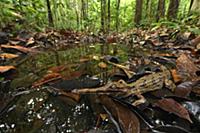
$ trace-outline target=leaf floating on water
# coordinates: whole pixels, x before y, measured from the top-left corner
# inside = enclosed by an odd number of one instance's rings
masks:
[[[40,78],[40,80],[33,83],[32,87],[37,87],[50,82],[57,80],[62,78],[60,74],[58,73],[52,73],[50,74],[45,75],[41,80]]]
[[[17,69],[13,66],[0,66],[0,74],[7,72],[10,70],[14,70]]]
[[[170,98],[167,98],[159,100],[154,104],[157,106],[162,109],[166,111],[174,114],[182,118],[187,120],[191,123],[193,123],[191,119],[187,110],[180,104],[174,100]]]
[[[100,62],[98,65],[99,67],[103,69],[107,68],[107,64],[103,62]]]
[[[140,123],[136,115],[130,110],[129,109],[118,102],[114,101],[110,98],[109,97],[104,95],[105,96],[101,95],[103,96],[100,96],[101,103],[110,111],[112,116],[117,120],[121,127],[124,133],[139,133],[140,131]]]
[[[19,55],[7,53],[4,53],[0,55],[0,58],[5,59],[11,59],[19,57]]]
[[[28,53],[33,53],[38,52],[34,49],[30,48],[28,48],[21,46],[15,45],[17,46],[5,45],[1,45],[1,49],[4,51],[8,51],[12,50],[11,51],[13,50],[11,49],[16,50],[23,53],[27,54]],[[9,50],[9,49],[10,49],[11,50]]]

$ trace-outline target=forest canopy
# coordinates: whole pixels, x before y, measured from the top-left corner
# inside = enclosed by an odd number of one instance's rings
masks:
[[[48,27],[53,27],[57,29],[70,29],[80,31],[104,31],[102,32],[111,31],[123,31],[138,26],[156,26],[165,25],[173,27],[171,28],[176,28],[187,23],[198,24],[198,18],[199,12],[198,6],[199,0],[152,0],[154,1],[148,0],[43,0],[45,1],[37,0],[1,0],[0,3],[1,10],[0,15],[0,27],[3,28],[7,26],[12,25],[17,29],[23,28],[27,29],[42,30]],[[197,13],[191,12],[191,9],[196,12]]]

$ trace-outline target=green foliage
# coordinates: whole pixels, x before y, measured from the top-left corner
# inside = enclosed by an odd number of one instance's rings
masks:
[[[50,1],[53,19],[54,24],[54,28],[60,29],[64,29],[83,30],[97,32],[101,27],[101,5],[100,7],[101,0],[48,0]],[[0,3],[1,12],[0,13],[0,28],[4,27],[9,24],[14,24],[16,29],[27,29],[42,30],[48,26],[48,14],[46,0],[1,0]],[[157,8],[158,0],[150,1],[148,2],[144,0],[143,7],[143,14],[142,18],[141,25],[147,26],[151,25],[155,27],[161,25],[166,25],[171,28],[181,28],[187,20],[187,24],[198,23],[189,19],[198,20],[193,16],[188,17],[189,10],[190,0],[180,1],[180,3],[177,22],[170,22],[162,19],[159,23],[155,23],[156,21]],[[134,0],[120,0],[119,19],[119,30],[123,31],[134,27],[134,21],[133,23],[134,18],[136,1]],[[116,6],[116,0],[110,0],[111,4],[110,11],[111,9],[110,28],[114,32],[116,29],[116,13],[117,15]],[[82,10],[83,9],[82,5],[82,1],[88,2],[85,10],[86,14],[85,18],[83,17]],[[198,29],[192,26],[188,29],[198,33]],[[170,0],[166,0],[166,14],[169,3]],[[107,11],[107,5],[106,7],[106,13]]]
[[[198,23],[199,17],[198,15],[192,15],[190,16],[185,18],[181,21],[175,21],[161,20],[160,22],[154,23],[151,24],[152,30],[154,30],[160,27],[164,27],[162,26],[173,29],[177,29],[181,31],[189,31],[194,33],[200,35],[200,30],[198,26],[197,27]]]

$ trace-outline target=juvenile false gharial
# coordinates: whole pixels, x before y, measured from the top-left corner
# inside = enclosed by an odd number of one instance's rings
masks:
[[[140,78],[134,82],[130,83],[126,83],[124,80],[120,80],[116,82],[112,82],[108,84],[105,86],[97,88],[91,88],[85,89],[75,90],[72,92],[79,93],[102,93],[117,92],[121,92],[125,93],[126,96],[133,95],[135,95],[139,97],[140,99],[134,102],[133,105],[137,105],[145,102],[145,99],[141,94],[152,91],[158,90],[163,88],[163,86],[165,86],[171,90],[174,91],[175,87],[176,87],[172,80],[170,80],[171,78],[171,72],[164,66],[160,66],[161,70],[160,72],[155,72],[151,74],[144,76]]]
[[[123,88],[127,87],[131,88],[129,90],[128,88],[127,95],[133,95],[131,94],[137,95],[140,99],[134,102],[133,105],[137,105],[141,103],[145,102],[145,100],[143,96],[141,94],[152,91],[162,89],[164,85],[171,90],[174,91],[175,87],[176,87],[172,80],[170,80],[171,78],[171,74],[169,70],[164,66],[161,66],[161,72],[158,72],[147,75],[143,77],[142,77],[134,82],[130,83],[126,83],[124,80],[120,80],[114,83],[117,88]]]

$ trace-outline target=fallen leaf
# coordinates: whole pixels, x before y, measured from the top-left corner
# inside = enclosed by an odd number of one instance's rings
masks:
[[[190,41],[192,42],[190,42],[193,46],[197,46],[200,42],[200,36],[199,36],[194,39]]]
[[[199,123],[200,121],[200,116],[199,118],[200,110],[200,102],[198,101],[193,102],[191,101],[185,101],[187,102],[183,102],[182,105],[186,108],[187,108],[188,111],[193,115],[196,120],[198,120]]]
[[[9,70],[13,70],[17,69],[13,66],[0,66],[0,74],[3,73],[8,72]]]
[[[66,92],[62,90],[57,89],[60,95],[62,95],[70,98],[78,102],[80,99],[80,95],[75,93],[67,92]]]
[[[69,69],[66,65],[59,65],[61,66],[56,66],[49,68],[48,72],[53,73],[59,73],[66,70],[70,70]]]
[[[186,79],[184,80],[188,79],[191,80],[195,80],[196,77],[197,79],[196,71],[200,70],[196,67],[198,66],[195,66],[194,62],[192,61],[191,60],[188,56],[189,55],[183,54],[179,55],[181,56],[176,60],[177,65],[177,69],[181,76],[181,78]]]
[[[185,97],[189,96],[190,92],[192,91],[193,83],[192,81],[186,81],[188,82],[184,82],[178,85],[176,88],[174,93],[176,93],[174,94],[181,97]]]
[[[182,118],[187,120],[191,123],[193,123],[191,119],[187,110],[180,104],[174,100],[170,98],[166,98],[164,99],[158,100],[155,104],[156,106],[166,111],[174,114]]]
[[[40,86],[47,83],[57,80],[62,78],[60,74],[58,73],[52,73],[45,75],[43,78],[38,81],[34,82],[32,85],[33,88],[36,87]]]
[[[29,46],[35,43],[34,38],[32,37],[30,37],[27,42],[26,46]]]
[[[171,71],[170,69],[174,82],[176,83],[180,82],[182,80],[181,75],[179,75],[176,69],[172,69]]]
[[[108,115],[106,114],[100,114],[101,119],[104,120],[108,118]]]
[[[86,58],[82,57],[84,58],[80,58],[79,61],[81,63],[87,62],[91,60],[90,59],[85,57]]]
[[[192,32],[186,32],[181,35],[181,37],[185,40],[193,39],[195,36]]]
[[[2,53],[4,54],[0,54],[0,58],[5,59],[11,59],[19,57],[19,55],[7,53]]]
[[[114,101],[110,98],[108,96],[102,95],[101,97],[100,95],[100,100],[102,104],[106,107],[114,118],[119,122],[120,126],[121,127],[123,132],[126,133],[139,133],[140,131],[140,123],[136,115],[130,110],[126,107],[119,103],[115,101]]]
[[[199,96],[200,96],[200,79],[199,82],[198,80],[194,86],[193,85],[192,92],[194,93]]]
[[[1,49],[4,51],[11,51],[9,50],[13,51],[11,50],[16,50],[23,53],[33,53],[38,52],[34,49],[30,48],[28,48],[21,46],[15,45],[17,46],[5,45],[1,45]]]
[[[98,65],[99,67],[103,69],[107,68],[107,64],[103,62],[100,62]]]

